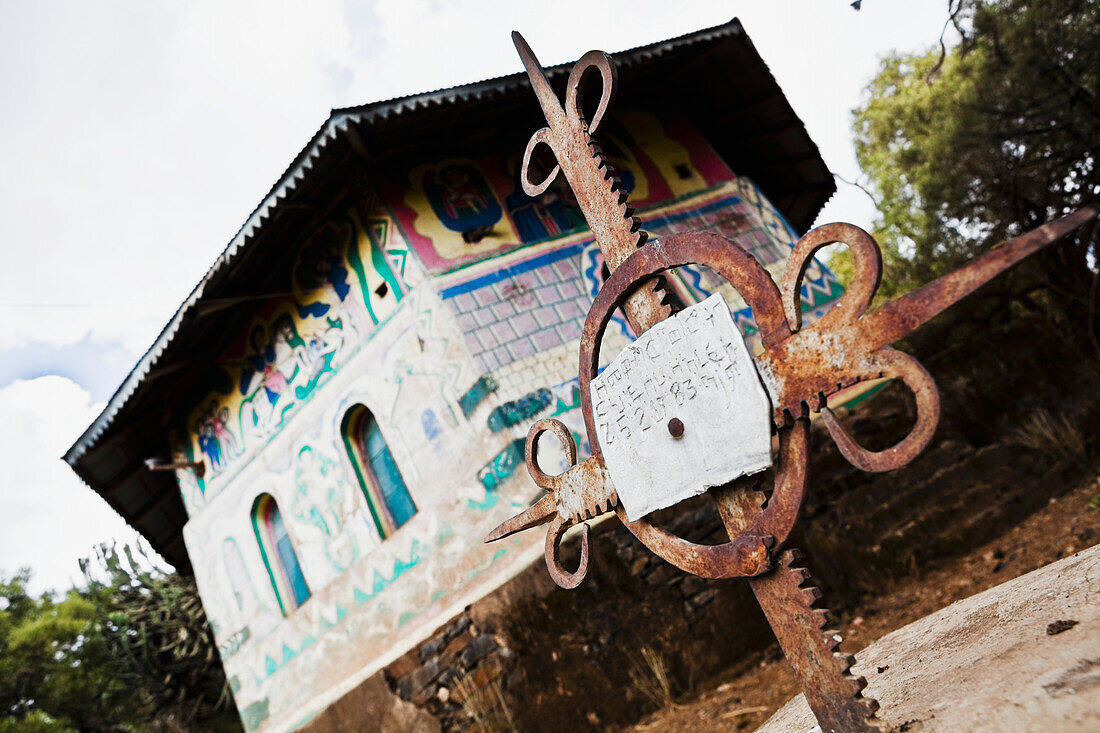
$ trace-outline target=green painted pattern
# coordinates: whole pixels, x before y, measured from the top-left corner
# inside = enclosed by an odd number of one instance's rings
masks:
[[[356,228],[359,235],[366,237],[370,244],[370,257],[372,266],[389,286],[398,302],[402,299],[403,293],[399,284],[381,250],[381,245],[373,241],[353,207],[349,208],[348,213]],[[356,275],[361,288],[362,296],[371,319],[376,325],[379,321],[372,305],[372,300],[374,293],[370,290],[365,265],[360,256],[359,247],[355,245],[353,240],[353,245],[348,247],[348,260]]]

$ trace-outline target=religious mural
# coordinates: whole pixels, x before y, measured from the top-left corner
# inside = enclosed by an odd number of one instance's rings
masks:
[[[533,198],[523,192],[518,179],[523,153],[517,153],[505,158],[505,169],[513,186],[512,192],[504,199],[507,211],[521,241],[528,243],[561,236],[587,226],[572,190],[562,176],[558,176],[543,195]],[[537,158],[531,161],[531,178],[542,180],[548,173]]]
[[[298,452],[294,474],[295,493],[291,509],[293,516],[322,536],[325,558],[339,571],[346,569],[357,559],[360,553],[356,533],[345,531],[345,527],[358,505],[340,462],[310,445],[304,445]]]
[[[437,219],[449,230],[460,234],[489,229],[500,220],[502,213],[500,205],[488,182],[474,164],[467,162],[453,162],[437,167],[430,167],[422,173],[421,187]]]
[[[429,273],[443,272],[485,256],[519,246],[554,239],[587,228],[568,183],[560,175],[545,193],[534,199],[524,193],[518,179],[522,152],[508,151],[474,159],[453,158],[413,167],[407,181],[385,185],[383,196],[406,237]],[[731,172],[692,126],[678,117],[664,122],[651,113],[626,111],[613,114],[602,126],[599,141],[636,208],[697,192],[733,177]],[[545,165],[536,156],[531,169],[532,178],[543,178]]]
[[[211,375],[212,390],[192,410],[187,418],[185,452],[206,460],[207,474],[196,482],[201,493],[243,462],[243,458],[265,442],[327,380],[371,332],[394,311],[405,290],[384,252],[386,231],[370,213],[374,201],[348,198],[337,204],[329,218],[316,227],[302,243],[292,271],[291,296],[260,304],[247,330],[225,354],[216,373]]]

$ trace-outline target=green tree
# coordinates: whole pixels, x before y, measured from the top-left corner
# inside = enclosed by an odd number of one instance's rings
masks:
[[[11,578],[0,578],[0,730],[126,730],[141,720],[140,712],[123,684],[113,678],[110,659],[97,627],[96,603],[75,589],[58,601],[48,593],[36,598],[26,593],[31,571],[23,569]]]
[[[129,545],[123,547],[125,563],[113,547],[102,545],[98,548],[97,565],[108,574],[106,583],[92,579],[88,561],[82,562],[88,582],[88,593],[96,598],[99,610],[100,634],[116,679],[124,681],[129,688],[140,690],[145,701],[146,719],[168,730],[199,728],[203,730],[228,731],[241,729],[211,629],[201,603],[194,577],[145,569],[155,565],[146,557],[139,563]]]
[[[194,729],[232,731],[241,730],[211,633],[192,577],[145,569],[153,564],[137,561],[130,547],[123,547],[125,563],[114,547],[100,546],[95,562],[82,561],[86,583],[59,598],[49,592],[35,598],[27,592],[30,570],[24,569],[10,577],[0,577],[0,731],[174,731]],[[93,578],[93,566],[102,579]]]
[[[886,266],[883,295],[890,295],[925,283],[994,244],[1100,199],[1100,0],[950,0],[949,12],[963,39],[955,48],[937,47],[923,54],[888,56],[868,88],[865,103],[853,113],[857,158],[878,196],[880,215],[873,232],[883,247]],[[1095,338],[1095,229],[1088,229],[1053,250],[1024,273],[1043,290],[1030,304],[1042,306],[1069,326],[1088,329]]]

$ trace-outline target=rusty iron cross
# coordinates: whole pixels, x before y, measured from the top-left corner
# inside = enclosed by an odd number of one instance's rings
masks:
[[[1097,216],[1089,207],[1018,237],[945,276],[868,313],[882,274],[881,250],[872,237],[856,226],[840,223],[817,227],[798,240],[779,285],[738,243],[707,230],[675,234],[648,243],[615,173],[592,137],[611,106],[617,81],[615,64],[607,54],[595,50],[584,55],[569,73],[563,107],[528,44],[514,31],[513,39],[549,125],[533,134],[524,155],[520,181],[527,195],[540,196],[561,172],[569,184],[612,273],[593,301],[582,333],[578,377],[582,412],[593,455],[578,464],[576,444],[569,430],[556,419],[538,420],[527,435],[525,457],[528,471],[545,496],[488,534],[486,543],[547,522],[546,561],[550,576],[563,588],[575,588],[588,573],[591,534],[585,520],[611,510],[649,550],[684,571],[707,578],[747,577],[823,731],[881,731],[886,726],[874,716],[878,703],[862,695],[866,680],[851,675],[854,657],[838,654],[835,634],[826,631],[827,611],[814,607],[822,594],[809,584],[809,571],[795,566],[796,552],[782,549],[797,520],[808,485],[810,412],[818,412],[841,453],[857,468],[877,473],[906,465],[929,445],[940,416],[939,394],[932,377],[915,358],[888,346],[1016,263]],[[723,395],[744,398],[746,388],[766,396],[763,421],[750,422],[764,436],[741,433],[719,443],[705,440],[712,434],[675,414],[667,423],[668,450],[678,449],[701,431],[711,454],[730,453],[703,484],[685,487],[689,495],[709,489],[725,526],[729,541],[713,546],[691,543],[631,513],[631,506],[653,506],[626,477],[649,476],[656,492],[670,475],[654,450],[620,456],[641,433],[607,424],[604,401],[593,392],[637,389],[628,375],[644,371],[646,355],[698,372],[698,390],[710,390],[706,409],[723,414]],[[901,380],[915,395],[918,420],[908,435],[895,446],[876,453],[863,448],[843,428],[825,402],[831,394],[862,381],[883,377]],[[696,305],[673,317],[657,278],[663,271],[690,264],[709,266],[733,285],[750,307],[758,323],[762,353],[738,360],[739,346],[722,319]],[[812,325],[802,326],[799,293],[805,272],[816,252],[833,242],[847,244],[856,264],[852,283],[834,307]],[[638,339],[629,359],[598,376],[602,336],[615,310],[622,306]],[[667,379],[651,370],[651,389],[670,393],[646,395],[651,403],[674,411],[686,403],[676,389],[695,390],[691,376]],[[774,464],[774,488],[766,499],[753,474],[764,465],[741,456],[750,442],[770,444],[774,432],[779,449],[763,461]],[[539,437],[551,432],[565,449],[571,467],[558,476],[546,475],[537,464]],[[570,573],[560,563],[560,545],[567,529],[581,523],[580,567]],[[602,95],[590,122],[581,114],[581,86],[590,71],[599,75]],[[529,180],[532,156],[540,145],[547,145],[558,163],[541,182]],[[752,400],[726,414],[737,420],[751,410]],[[679,354],[677,338],[695,345],[696,354]]]

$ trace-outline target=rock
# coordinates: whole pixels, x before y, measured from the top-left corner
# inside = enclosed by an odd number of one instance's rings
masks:
[[[416,704],[421,705],[433,696],[433,690],[430,686],[440,675],[442,668],[439,657],[432,657],[423,665],[415,670],[406,678],[399,682],[398,689],[402,698],[408,699]]]
[[[460,662],[463,668],[469,669],[476,665],[478,662],[498,647],[497,643],[493,636],[488,634],[483,634],[473,639],[462,652],[460,656]]]
[[[441,636],[430,640],[421,645],[419,652],[420,658],[422,662],[439,653],[443,646],[444,640]]]
[[[713,600],[717,593],[716,588],[709,588],[688,599],[690,603],[694,608],[699,608],[707,604]]]
[[[421,661],[417,653],[413,650],[403,655],[386,667],[386,670],[391,680],[399,680],[404,678],[420,665]]]
[[[1093,590],[1100,584],[1100,549],[1099,545],[963,600],[889,634],[856,655],[855,674],[867,677],[869,684],[864,694],[880,702],[878,717],[897,730],[946,732],[1026,730],[1084,733],[1100,730],[1100,607]],[[780,733],[811,730],[816,724],[801,694],[778,711],[757,733]],[[1051,619],[1074,619],[1080,623],[1054,636],[1046,631]]]
[[[451,638],[442,652],[441,656],[449,659],[456,655],[460,654],[465,647],[473,638],[470,632],[469,624],[467,624],[459,634]]]
[[[463,614],[456,619],[446,630],[444,634],[446,640],[448,641],[461,634],[470,626],[471,620],[469,616],[465,614]]]

